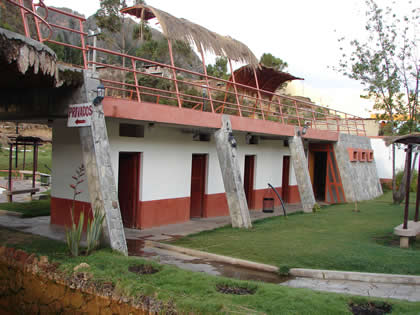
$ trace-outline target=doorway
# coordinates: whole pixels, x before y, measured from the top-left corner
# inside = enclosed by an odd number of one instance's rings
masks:
[[[340,175],[332,143],[314,143],[309,145],[309,166],[311,179],[313,186],[314,195],[316,200],[328,203],[340,203],[346,201]],[[313,165],[311,168],[311,158],[313,161]]]
[[[199,218],[203,217],[203,204],[205,192],[207,158],[207,154],[193,154],[192,157],[191,185],[190,202],[190,218]]]
[[[248,209],[252,209],[254,207],[253,202],[254,181],[255,159],[255,155],[246,155],[245,158],[244,179],[244,190],[248,206]]]
[[[327,152],[314,152],[314,164],[315,166],[313,172],[314,172],[313,181],[313,188],[316,201],[325,201],[326,184],[327,166]]]
[[[141,153],[121,152],[119,154],[118,192],[118,197],[120,205],[121,214],[124,227],[133,228],[136,224],[137,211],[139,202],[139,188],[140,182],[139,178],[140,170]]]
[[[282,178],[282,188],[281,193],[284,204],[289,202],[289,192],[290,188],[289,187],[290,167],[290,156],[283,156]]]

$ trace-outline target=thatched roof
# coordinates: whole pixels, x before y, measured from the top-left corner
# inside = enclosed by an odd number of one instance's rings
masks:
[[[402,136],[394,136],[384,137],[384,138],[386,145],[389,145],[393,143],[412,144],[420,144],[420,133],[414,133],[410,134]]]
[[[244,44],[228,36],[223,36],[209,30],[199,25],[182,18],[177,18],[165,12],[149,6],[140,4],[120,10],[125,13],[135,16],[144,20],[148,20],[156,17],[161,25],[164,36],[172,40],[178,40],[186,42],[189,44],[194,43],[198,50],[202,50],[220,56],[224,56],[236,61],[247,63],[255,67],[258,65],[258,60],[249,48]]]
[[[288,81],[295,80],[304,80],[288,73],[275,70],[275,69],[267,67],[260,65],[260,67],[256,69],[258,84],[260,89],[274,93],[282,84]],[[237,83],[256,88],[255,76],[254,75],[253,68],[247,65],[240,68],[234,71],[235,81]],[[232,81],[232,77],[230,77],[229,81]]]

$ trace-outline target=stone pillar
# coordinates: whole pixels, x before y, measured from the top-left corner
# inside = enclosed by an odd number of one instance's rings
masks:
[[[127,246],[125,236],[120,210],[116,185],[111,163],[110,148],[104,114],[102,105],[93,106],[92,123],[90,127],[80,127],[79,131],[85,168],[88,181],[88,186],[92,209],[96,209],[97,207],[105,212],[105,216],[103,233],[104,235],[103,240],[113,249],[126,255],[128,254]],[[96,89],[99,84],[99,80],[91,77],[91,72],[85,72],[85,84],[87,99],[91,104],[96,94]]]
[[[221,170],[231,219],[232,223],[232,227],[247,228],[251,228],[252,226],[242,180],[237,155],[236,141],[233,137],[231,123],[228,115],[222,115],[222,128],[214,133],[219,163]],[[231,145],[234,141],[235,145]]]
[[[354,149],[373,150],[371,144],[370,138],[366,137],[340,133],[338,142],[334,146],[334,150],[346,200],[348,202],[353,202],[367,200],[371,200],[383,194],[382,189],[377,171],[375,160],[368,162],[361,162],[359,161],[351,162],[349,156],[348,149]]]
[[[302,205],[304,212],[312,212],[313,207],[316,203],[312,185],[311,181],[308,166],[308,162],[305,153],[302,138],[296,134],[295,136],[289,138],[289,146],[294,170],[300,196]]]

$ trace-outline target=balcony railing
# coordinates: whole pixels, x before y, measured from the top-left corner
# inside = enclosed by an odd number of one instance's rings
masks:
[[[364,121],[362,118],[315,104],[301,99],[270,92],[259,88],[256,74],[256,87],[247,86],[236,82],[230,59],[231,78],[227,80],[207,75],[203,57],[203,73],[184,69],[174,66],[171,42],[168,40],[171,65],[165,64],[139,57],[130,55],[107,49],[86,45],[87,35],[83,28],[84,18],[58,9],[45,6],[42,1],[27,9],[23,4],[23,0],[6,0],[17,7],[21,12],[26,37],[30,37],[27,15],[31,15],[35,22],[37,37],[40,42],[48,42],[65,46],[82,51],[82,67],[86,69],[95,65],[107,90],[107,97],[124,98],[139,102],[162,104],[201,111],[234,115],[277,122],[283,124],[295,125],[300,127],[307,125],[314,129],[324,130],[366,136]],[[47,22],[48,10],[77,20],[78,28],[70,28]],[[80,46],[54,40],[54,32],[57,28],[62,30],[80,35]],[[101,61],[87,59],[87,51],[96,51]],[[38,7],[43,7],[45,14],[44,18],[35,12]],[[48,37],[43,37],[42,24],[49,29]],[[156,71],[148,71],[152,66]]]

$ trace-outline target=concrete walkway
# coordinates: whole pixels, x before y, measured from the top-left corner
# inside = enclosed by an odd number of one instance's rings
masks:
[[[142,230],[125,228],[126,236],[127,239],[144,239],[156,241],[167,241],[203,231],[211,230],[231,224],[230,216],[224,216],[222,217],[192,219],[186,222],[177,224],[172,224],[160,227],[151,228]],[[251,220],[253,221],[270,217],[283,215],[283,211],[282,208],[276,208],[273,213],[265,213],[261,211],[250,211]],[[288,204],[286,207],[287,214],[302,211],[302,208],[300,204]]]
[[[420,286],[418,285],[397,284],[383,283],[372,283],[357,281],[335,280],[324,280],[298,277],[282,283],[280,285],[297,288],[306,288],[318,291],[332,292],[363,296],[384,298],[388,298],[411,301],[412,302],[416,302],[420,301]]]

